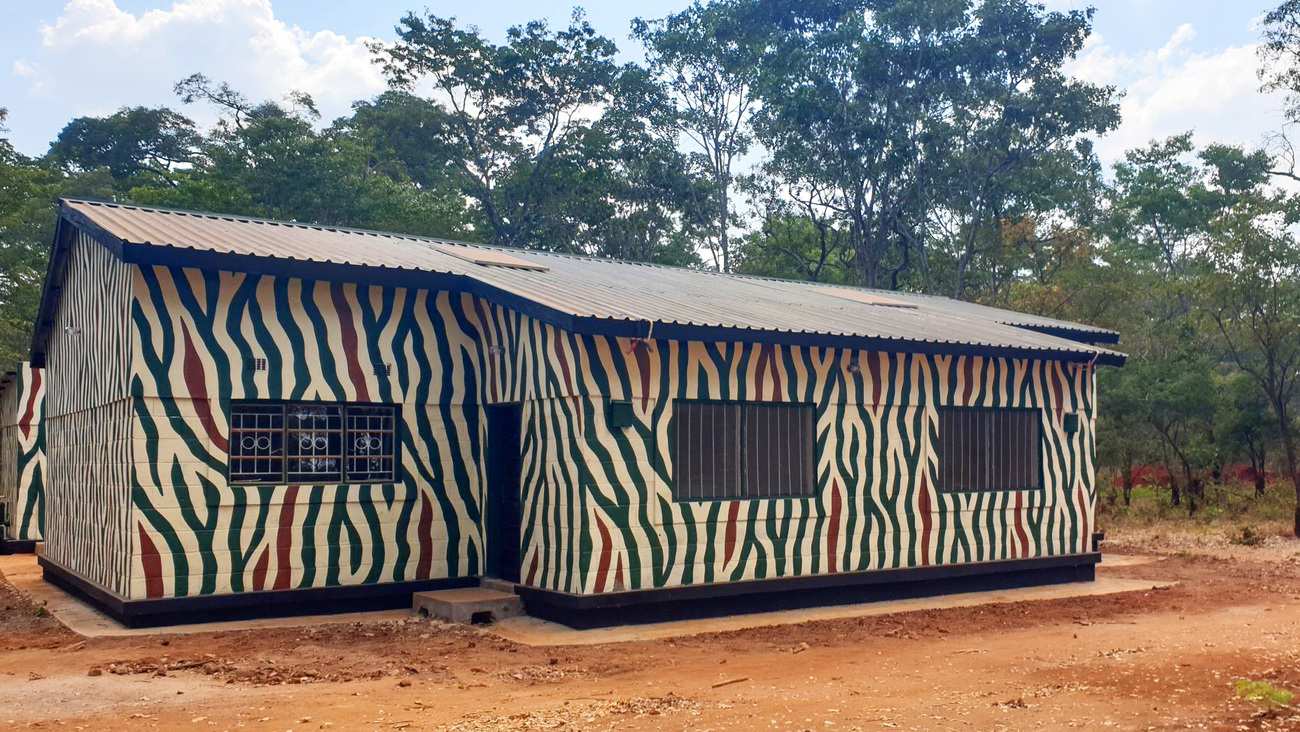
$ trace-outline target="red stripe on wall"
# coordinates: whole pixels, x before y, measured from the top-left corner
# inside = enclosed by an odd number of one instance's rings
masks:
[[[1086,502],[1087,500],[1082,483],[1077,484],[1077,493],[1080,516],[1082,523],[1082,528],[1081,537],[1084,542],[1083,551],[1087,551],[1091,549],[1091,533],[1088,506]]]
[[[146,532],[142,524],[136,523],[141,547],[141,556],[146,588],[146,597],[151,599],[163,597],[163,586],[161,557],[155,545]]]
[[[975,357],[963,356],[963,367],[964,387],[962,401],[962,406],[972,406],[971,402],[974,394],[975,382]]]
[[[1063,423],[1063,417],[1065,406],[1063,387],[1060,376],[1060,371],[1056,364],[1053,364],[1048,367],[1051,368],[1051,378],[1055,401],[1053,408],[1058,424]]]
[[[927,566],[931,563],[929,549],[933,521],[930,491],[926,474],[922,472],[918,500],[918,510],[922,527],[919,548],[921,566]]]
[[[1013,552],[1012,558],[1028,557],[1030,553],[1030,540],[1024,524],[1024,493],[1016,493],[1015,521],[1015,527],[1018,538],[1019,537],[1021,550],[1018,552]]]
[[[616,557],[616,565],[613,589],[616,591],[620,591],[626,589],[626,587],[621,559],[623,554],[618,554]]]
[[[42,371],[37,369],[30,369],[32,380],[28,400],[22,417],[19,424],[24,438],[29,438],[35,416],[37,396],[42,382]]]
[[[421,494],[421,509],[418,527],[419,557],[416,572],[416,579],[429,579],[431,572],[433,545],[432,531],[433,511],[427,494]]]
[[[610,563],[610,556],[612,552],[612,542],[610,534],[598,514],[596,523],[602,542],[602,549],[600,553],[596,576],[596,593],[606,592],[609,577]]]
[[[837,479],[833,481],[830,512],[826,543],[826,555],[828,559],[827,566],[830,573],[838,572],[840,559],[838,542],[839,538],[840,518],[842,507],[842,502]]]
[[[291,577],[291,567],[290,556],[292,548],[292,537],[293,523],[299,486],[293,485],[287,488],[279,516],[276,546],[277,552],[277,568],[274,589],[281,590],[289,588]]]
[[[767,374],[770,368],[772,380],[772,387],[769,398],[773,401],[783,401],[782,383],[777,365],[777,360],[774,344],[763,344],[760,348],[756,373],[756,387],[758,398],[762,399],[764,395],[764,388]]]
[[[358,401],[366,402],[370,400],[367,382],[359,360],[359,341],[351,309],[342,283],[331,283],[331,296],[340,320],[344,352],[348,367],[349,377],[355,389]]]
[[[194,345],[187,325],[182,321],[182,329],[184,350],[183,361],[183,376],[197,416],[215,447],[222,452],[228,452],[227,436],[221,433],[213,416],[206,383],[206,375],[200,355]]]
[[[525,584],[529,586],[536,586],[535,583],[536,578],[539,567],[538,552],[534,551],[526,578]]]
[[[729,564],[734,552],[737,538],[737,520],[740,508],[740,502],[730,502],[724,535],[724,558],[723,565],[724,567]]]
[[[555,348],[556,357],[560,364],[564,383],[567,389],[565,395],[575,395],[576,393],[563,343],[556,343]]]

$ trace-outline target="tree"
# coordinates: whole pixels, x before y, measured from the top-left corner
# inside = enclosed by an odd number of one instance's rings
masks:
[[[764,172],[783,183],[785,198],[822,209],[843,224],[859,284],[895,288],[914,283],[931,290],[930,243],[935,238],[946,241],[952,253],[951,292],[963,297],[969,271],[982,245],[997,245],[1004,217],[1048,213],[1028,181],[1046,158],[1070,151],[1086,159],[1091,153],[1079,144],[1084,133],[1105,133],[1119,121],[1113,90],[1068,78],[1062,69],[1090,33],[1091,12],[1049,13],[1023,0],[878,3],[866,1],[822,3],[764,0],[756,3],[732,2],[730,8],[761,36],[751,41],[764,49],[753,90],[762,104],[753,118],[756,136],[770,153]]]
[[[697,1],[690,8],[659,20],[634,19],[631,34],[645,45],[650,73],[668,90],[676,112],[675,124],[697,150],[690,156],[709,182],[710,201],[716,210],[705,240],[717,270],[732,271],[734,256],[730,232],[736,217],[730,200],[737,162],[749,151],[752,143],[750,120],[756,101],[750,91],[758,70],[757,59],[734,15],[721,4],[702,5]]]
[[[568,29],[552,33],[542,20],[510,28],[505,45],[496,45],[483,38],[475,28],[460,29],[453,19],[407,14],[398,27],[395,43],[371,46],[394,90],[408,93],[426,81],[436,90],[434,100],[447,111],[447,131],[463,194],[472,199],[488,240],[508,246],[541,245],[565,249],[568,243],[538,236],[547,227],[543,217],[552,196],[566,194],[554,184],[568,182],[559,167],[574,162],[573,156],[602,106],[608,104],[621,72],[613,60],[616,45],[596,33],[577,10]]]
[[[1216,438],[1237,456],[1244,453],[1250,464],[1256,497],[1265,495],[1268,458],[1272,447],[1276,443],[1278,432],[1278,423],[1272,412],[1267,395],[1263,392],[1255,379],[1243,373],[1234,373],[1225,378],[1222,391],[1222,402],[1216,417]]]
[[[1209,254],[1215,267],[1202,280],[1202,305],[1209,320],[1214,324],[1233,363],[1257,383],[1267,399],[1277,423],[1286,462],[1287,474],[1293,484],[1297,498],[1294,527],[1295,534],[1300,537],[1300,456],[1297,449],[1293,411],[1300,386],[1300,249],[1287,226],[1295,222],[1293,203],[1280,194],[1266,195],[1261,193],[1241,199],[1217,220]]]
[[[1195,512],[1203,492],[1202,472],[1213,465],[1216,457],[1212,436],[1217,394],[1217,386],[1211,360],[1203,349],[1196,347],[1196,338],[1189,323],[1183,325],[1182,346],[1168,353],[1125,365],[1130,389],[1137,394],[1136,405],[1156,436],[1169,471],[1172,503],[1179,506],[1186,497],[1188,512]]]
[[[79,117],[65,126],[49,149],[48,158],[69,171],[88,171],[105,167],[115,180],[121,182],[124,190],[138,184],[175,184],[177,168],[191,162],[200,139],[193,122],[184,116],[164,107],[155,108],[136,107],[122,109],[107,117]]]
[[[206,102],[217,106],[218,123],[200,145],[192,167],[180,173],[173,188],[141,186],[131,190],[131,199],[143,203],[453,238],[465,232],[465,205],[453,187],[438,182],[436,165],[428,155],[413,160],[395,159],[391,145],[420,124],[419,115],[428,110],[392,110],[406,100],[382,99],[357,109],[361,119],[345,119],[318,131],[316,107],[310,96],[294,92],[282,101],[251,102],[236,90],[197,74],[180,81],[175,89],[185,103]],[[422,185],[411,178],[412,169],[424,176]]]
[[[1285,0],[1281,4],[1265,14],[1262,20],[1261,29],[1264,42],[1258,49],[1262,65],[1258,72],[1261,80],[1261,90],[1267,92],[1281,91],[1286,94],[1285,115],[1292,121],[1300,120],[1300,0]]]

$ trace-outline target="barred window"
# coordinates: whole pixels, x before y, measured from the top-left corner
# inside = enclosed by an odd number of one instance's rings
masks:
[[[811,405],[793,404],[687,401],[675,402],[673,432],[674,496],[676,500],[704,500],[770,498],[812,496],[815,492],[814,431],[814,411]]]
[[[939,409],[939,489],[948,492],[1037,489],[1041,487],[1040,458],[1041,415],[1037,409],[1000,409],[947,407]]]
[[[235,484],[390,482],[396,479],[396,407],[391,405],[358,405],[319,403],[299,403],[233,402],[232,406],[229,457],[229,482]]]

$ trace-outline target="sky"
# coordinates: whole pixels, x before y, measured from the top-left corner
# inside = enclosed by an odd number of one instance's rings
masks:
[[[278,98],[295,89],[312,94],[326,121],[348,113],[350,102],[379,94],[385,84],[367,49],[368,41],[392,39],[396,22],[409,10],[429,10],[479,27],[488,37],[501,42],[509,26],[544,17],[558,28],[567,23],[574,0],[477,0],[473,2],[434,0],[0,0],[0,106],[9,108],[8,137],[22,153],[41,155],[62,127],[75,116],[109,114],[122,106],[180,106],[171,85],[195,71],[228,83],[252,99]],[[1052,11],[1096,7],[1093,36],[1069,69],[1077,77],[1122,88],[1123,126],[1098,142],[1097,152],[1107,165],[1146,141],[1192,130],[1198,143],[1225,142],[1257,147],[1282,128],[1281,97],[1258,92],[1258,19],[1279,0],[1042,0]],[[616,41],[625,62],[640,59],[640,51],[627,35],[633,17],[658,18],[685,7],[691,0],[586,1],[587,18],[598,31]],[[193,106],[182,110],[201,124],[211,123],[211,111]]]

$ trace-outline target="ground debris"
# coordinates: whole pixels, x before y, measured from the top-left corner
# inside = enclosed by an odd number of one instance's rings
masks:
[[[700,703],[671,693],[663,697],[649,697],[607,701],[603,700],[569,704],[553,709],[522,712],[503,716],[469,718],[435,728],[440,732],[501,732],[521,730],[579,730],[591,728],[595,722],[615,717],[634,719],[673,714],[697,714],[701,708]]]

